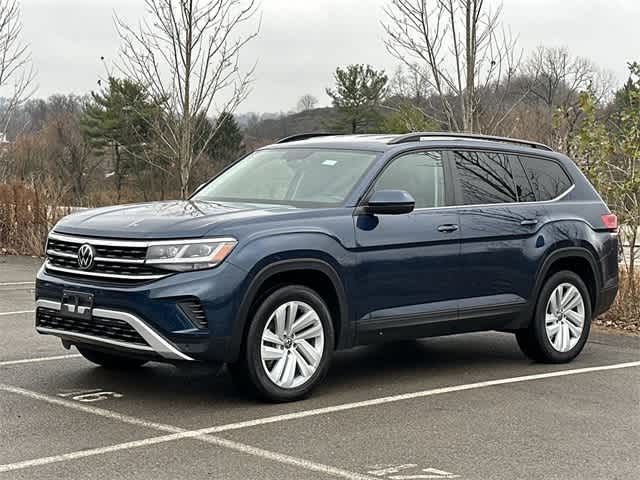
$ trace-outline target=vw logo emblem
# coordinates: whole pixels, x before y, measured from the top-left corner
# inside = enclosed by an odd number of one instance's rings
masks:
[[[88,270],[92,268],[94,264],[95,252],[95,248],[88,244],[84,244],[78,249],[77,258],[77,262],[80,269],[84,270]]]

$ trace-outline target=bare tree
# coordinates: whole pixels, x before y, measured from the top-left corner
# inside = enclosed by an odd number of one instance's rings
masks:
[[[120,69],[126,75],[144,86],[155,101],[161,106],[162,117],[151,125],[167,156],[167,162],[179,176],[181,194],[183,198],[188,195],[191,173],[218,129],[198,129],[198,115],[202,113],[217,115],[224,111],[233,113],[249,92],[254,68],[242,74],[239,65],[239,52],[257,33],[257,29],[245,34],[240,32],[257,13],[256,0],[145,0],[147,16],[137,27],[131,27],[116,16],[116,27],[122,42]]]
[[[412,65],[411,68],[405,70],[404,65],[400,64],[396,69],[389,82],[389,96],[393,97],[395,96],[410,99],[418,105],[425,103],[432,95],[433,91],[427,79],[428,75],[423,66],[416,64]]]
[[[297,111],[307,111],[312,110],[316,106],[318,102],[317,98],[310,94],[304,94],[299,100],[297,104]]]
[[[579,106],[580,92],[589,91],[596,103],[604,102],[609,99],[612,93],[614,81],[611,73],[600,68],[587,58],[571,55],[566,48],[542,47],[536,49],[527,61],[525,67],[526,76],[532,80],[528,85],[528,102],[535,106],[541,107],[543,123],[546,127],[545,137],[542,141],[548,142],[561,151],[567,152],[570,146],[571,138],[578,126],[582,112]]]
[[[49,98],[49,111],[47,115],[47,124],[43,134],[47,145],[48,161],[52,168],[52,173],[59,178],[61,185],[65,185],[72,193],[73,201],[76,206],[82,206],[87,204],[90,181],[102,162],[102,157],[94,155],[91,144],[80,128],[79,117],[88,98],[77,97],[73,95],[55,95]]]
[[[16,0],[0,0],[0,95],[4,100],[4,104],[0,106],[0,132],[4,133],[14,111],[33,94],[33,85],[35,73],[31,65],[31,58],[28,46],[21,38],[22,26],[19,6]]]
[[[483,0],[391,0],[385,9],[387,19],[383,26],[387,34],[385,42],[388,51],[406,65],[410,71],[415,70],[417,65],[428,71],[428,76],[422,72],[421,76],[433,91],[439,105],[440,118],[434,119],[447,125],[450,130],[461,131],[491,130],[500,124],[511,112],[512,108],[494,108],[496,114],[491,117],[486,126],[478,124],[478,114],[481,103],[481,92],[499,88],[503,95],[492,95],[493,100],[506,101],[505,85],[510,83],[519,67],[521,54],[516,50],[516,41],[500,25],[501,7],[491,12],[485,5]]]
[[[540,46],[535,50],[527,61],[525,67],[525,73],[531,78],[535,78],[530,89],[531,96],[542,102],[550,108],[565,106],[576,102],[580,91],[588,90],[594,95],[597,102],[604,100],[613,90],[613,79],[610,73],[601,69],[587,58],[571,55],[566,48],[562,47],[557,48]]]

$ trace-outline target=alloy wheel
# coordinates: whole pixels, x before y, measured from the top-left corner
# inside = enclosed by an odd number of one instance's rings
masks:
[[[320,365],[324,351],[324,329],[318,313],[308,304],[298,301],[289,301],[279,306],[270,316],[263,331],[261,339],[261,358],[264,371],[273,383],[280,387],[289,389],[301,386],[311,378]]]
[[[573,348],[581,338],[584,326],[585,316],[585,306],[583,297],[577,287],[570,283],[562,283],[553,290],[547,303],[545,314],[545,327],[547,336],[554,349],[559,352],[567,352]]]

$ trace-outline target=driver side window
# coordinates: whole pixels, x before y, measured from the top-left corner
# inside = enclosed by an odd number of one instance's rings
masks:
[[[424,151],[422,152],[413,152],[402,156],[396,159],[385,169],[377,180],[374,189],[379,190],[404,190],[411,194],[415,201],[415,208],[441,207],[445,205],[445,189],[443,159],[442,151]]]

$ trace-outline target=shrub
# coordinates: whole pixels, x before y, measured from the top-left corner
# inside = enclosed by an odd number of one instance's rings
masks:
[[[23,184],[0,184],[0,253],[38,255],[42,255],[45,240],[48,232],[58,219],[70,212],[70,207],[60,207],[52,190],[44,186],[37,188],[30,188]]]
[[[634,274],[635,278],[631,281],[626,272],[621,272],[620,279],[620,285],[618,294],[610,310],[601,316],[595,321],[596,325],[619,329],[629,333],[640,334],[640,299],[638,296],[638,287],[640,284],[640,275]]]

